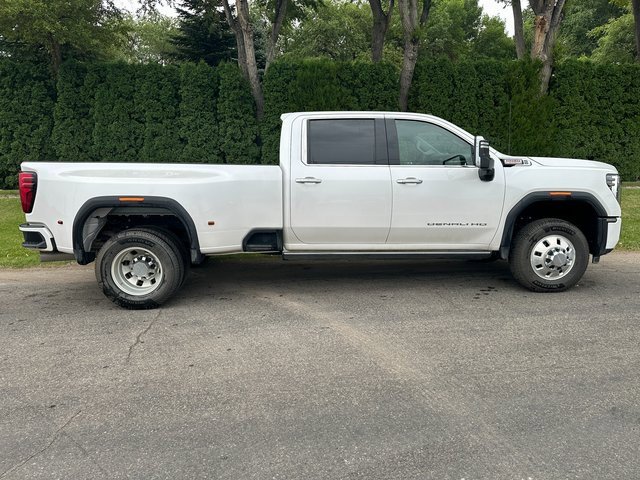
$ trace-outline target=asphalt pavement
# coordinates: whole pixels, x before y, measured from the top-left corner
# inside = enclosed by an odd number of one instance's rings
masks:
[[[215,259],[192,271],[182,291],[160,310],[128,312],[111,304],[97,287],[92,265],[0,271],[0,479],[98,479],[102,478],[179,479],[629,479],[640,478],[640,253],[615,252],[589,268],[578,286],[566,293],[536,294],[522,289],[511,278],[506,263],[434,262],[351,262],[293,263],[272,257]]]

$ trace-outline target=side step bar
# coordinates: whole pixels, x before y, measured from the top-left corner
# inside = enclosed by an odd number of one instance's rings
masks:
[[[282,255],[284,260],[415,260],[438,259],[468,259],[479,260],[491,258],[493,252],[489,251],[438,251],[416,252],[351,252],[347,251],[343,252],[293,252],[285,251]]]

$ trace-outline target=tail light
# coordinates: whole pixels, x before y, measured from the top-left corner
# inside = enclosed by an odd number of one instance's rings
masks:
[[[19,189],[23,213],[31,213],[34,204],[37,186],[37,174],[34,172],[19,172]]]

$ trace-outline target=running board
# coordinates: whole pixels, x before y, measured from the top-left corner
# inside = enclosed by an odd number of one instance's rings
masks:
[[[428,259],[486,259],[492,256],[492,251],[439,251],[417,252],[353,252],[349,251],[341,252],[293,252],[285,251],[282,255],[284,260],[356,260],[360,259],[375,260],[404,260],[419,259],[423,260]]]

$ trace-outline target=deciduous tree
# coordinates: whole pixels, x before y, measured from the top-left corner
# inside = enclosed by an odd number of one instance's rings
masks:
[[[118,20],[120,13],[110,0],[1,0],[0,5],[0,35],[3,39],[37,47],[44,48],[48,53],[52,70],[56,75],[63,58],[63,50],[69,49],[85,53],[101,52],[122,38],[114,32],[120,27]]]

